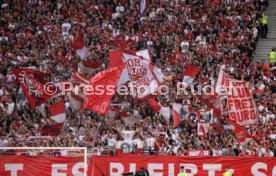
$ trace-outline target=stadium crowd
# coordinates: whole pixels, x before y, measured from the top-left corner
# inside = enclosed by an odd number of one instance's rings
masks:
[[[116,148],[116,142],[122,140],[137,140],[144,141],[144,146],[148,147],[148,154],[173,155],[186,156],[189,150],[208,150],[212,156],[275,156],[276,138],[276,83],[275,70],[272,65],[267,65],[267,58],[263,58],[265,62],[254,64],[253,58],[259,35],[262,13],[268,5],[267,1],[261,0],[149,0],[144,13],[140,14],[140,0],[84,0],[78,1],[68,0],[60,1],[50,0],[38,1],[34,0],[24,1],[18,0],[8,1],[2,0],[0,4],[0,68],[0,147],[20,147],[57,146],[61,147],[74,146],[88,147],[94,154],[107,154],[104,150],[108,147]],[[42,71],[52,72],[52,81],[57,82],[69,79],[77,70],[77,65],[80,59],[72,49],[71,44],[75,36],[83,35],[89,51],[89,57],[85,60],[94,61],[103,61],[108,67],[109,57],[109,51],[115,48],[107,44],[122,39],[130,41],[126,49],[135,50],[148,49],[153,63],[163,71],[166,84],[170,86],[170,94],[157,97],[162,106],[171,106],[172,102],[183,103],[192,103],[193,111],[177,128],[173,128],[173,121],[168,122],[158,113],[153,112],[148,102],[135,102],[131,96],[113,95],[112,103],[120,106],[123,111],[130,114],[135,111],[143,119],[134,125],[127,125],[120,116],[112,117],[98,115],[90,111],[76,110],[71,107],[67,97],[65,97],[67,118],[63,128],[57,136],[49,136],[39,137],[42,126],[54,124],[47,115],[31,110],[28,103],[19,107],[16,103],[19,85],[11,69],[32,66]],[[236,79],[250,81],[259,113],[259,119],[257,123],[245,127],[248,132],[254,136],[253,140],[244,145],[240,144],[231,129],[227,128],[227,98],[222,98],[223,113],[216,117],[208,134],[203,137],[197,136],[197,124],[196,111],[207,106],[193,95],[175,96],[176,82],[182,82],[183,68],[188,62],[200,67],[200,72],[194,83],[200,85],[208,84],[217,79],[220,65],[225,65],[225,71]]]

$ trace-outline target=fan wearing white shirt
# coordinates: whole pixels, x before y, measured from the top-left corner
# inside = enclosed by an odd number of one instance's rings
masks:
[[[266,119],[269,123],[270,120],[274,120],[275,118],[275,113],[274,115],[270,109],[266,116]]]
[[[219,150],[216,144],[213,149],[212,147],[212,156],[222,156],[222,150]]]
[[[142,130],[143,129],[139,129],[135,131],[133,129],[132,131],[129,127],[125,130],[123,130],[121,131],[114,128],[113,129],[120,133],[123,137],[124,139],[124,141],[132,141],[134,138],[135,134],[136,134]]]
[[[111,147],[115,147],[116,146],[116,142],[117,142],[114,134],[109,133],[107,137],[106,136],[107,144],[107,145]]]
[[[119,4],[116,8],[116,12],[119,13],[124,13],[125,11],[124,5],[123,7],[120,2]]]
[[[156,140],[151,134],[147,134],[147,136],[145,140],[145,146],[150,147],[152,150],[154,147],[154,145]]]
[[[179,147],[175,145],[174,141],[172,144],[167,147],[166,153],[168,153],[169,155],[169,153],[173,155],[176,155],[178,153]]]
[[[71,24],[68,22],[70,21],[66,21],[66,22],[62,24],[62,35],[64,39],[68,39],[66,38],[69,37],[69,32],[71,28]]]

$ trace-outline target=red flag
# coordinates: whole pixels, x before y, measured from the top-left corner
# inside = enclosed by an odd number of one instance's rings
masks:
[[[183,84],[189,86],[187,85],[191,85],[192,84],[195,77],[196,77],[200,70],[201,69],[193,65],[189,64],[188,63],[185,67],[185,68],[183,76]]]
[[[117,85],[119,86],[124,84],[128,82],[130,80],[129,77],[128,71],[126,67],[125,68],[125,63],[123,62],[122,53],[120,50],[114,50],[110,51],[110,57],[109,68],[116,67],[123,67],[123,69],[121,73],[120,78]]]
[[[174,127],[178,127],[180,124],[181,119],[180,121],[181,118],[180,115],[180,110],[181,112],[182,105],[178,103],[173,103],[173,113],[174,123]]]
[[[151,106],[154,112],[159,112],[168,122],[170,118],[171,113],[170,110],[170,108],[168,107],[164,107],[159,105],[157,101],[153,99],[150,99],[149,102],[150,106]]]
[[[77,54],[81,59],[85,58],[89,56],[89,52],[87,48],[86,48],[84,44],[83,39],[80,35],[79,37],[75,37],[77,38],[72,42],[71,47],[75,50]]]
[[[102,92],[97,92],[91,93],[91,95],[86,95],[83,105],[83,109],[88,109],[98,113],[106,115],[105,114],[107,113],[109,104],[111,100],[112,96],[115,92],[116,87],[118,80],[119,80],[122,69],[121,67],[114,67],[103,71],[95,75],[90,81],[90,85],[94,90],[99,84],[102,88],[101,87]]]
[[[74,109],[80,109],[82,105],[85,98],[85,95],[83,91],[83,87],[89,84],[90,80],[90,78],[84,73],[76,73],[71,77],[70,82],[71,83],[74,85],[73,90],[72,90],[68,93],[68,97],[71,105]]]
[[[240,143],[245,144],[254,138],[252,137],[254,136],[249,135],[245,129],[234,121],[229,119],[228,122],[230,124],[234,126],[234,132],[236,136]]]
[[[48,73],[40,72],[40,71],[28,68],[25,68],[21,69],[13,69],[13,71],[18,80],[21,87],[30,105],[31,109],[33,109],[49,100],[53,94],[50,94],[53,92],[47,92],[45,88],[45,83],[46,85],[47,81],[45,78],[50,76],[50,74]],[[57,88],[56,87],[52,88],[57,90]]]
[[[51,125],[47,125],[43,127],[40,131],[40,133],[44,135],[57,136],[60,131],[63,127],[63,123],[56,123],[58,124]]]
[[[104,62],[104,61],[95,62],[89,61],[83,61],[81,62],[85,65],[84,66],[95,69],[101,67]]]
[[[209,109],[213,109],[214,116],[220,116],[221,114],[221,101],[220,96],[217,95],[219,94],[214,94],[216,95],[203,95],[199,97],[201,98],[200,101],[202,102],[207,105],[207,106]]]
[[[83,61],[79,63],[78,66],[78,71],[84,73],[90,74],[91,75],[97,71],[101,69],[104,64],[104,61],[95,62],[87,61]]]
[[[72,76],[70,80],[71,83],[76,84],[89,84],[90,78],[84,73],[76,73],[73,75]]]
[[[109,64],[109,68],[113,67],[117,67],[123,65],[125,65],[122,58],[122,52],[119,50],[111,50],[109,54],[110,59]]]
[[[220,69],[217,82],[216,84],[216,88],[215,92],[220,95],[223,94],[225,94],[227,91],[226,82],[229,77],[224,71],[224,66],[221,66]]]
[[[154,112],[159,112],[161,109],[161,107],[156,100],[152,99],[151,100],[150,98],[149,103],[152,108]]]
[[[62,123],[66,120],[66,116],[64,103],[64,99],[61,100],[49,106],[49,108],[48,108],[50,112],[50,118],[58,123]]]

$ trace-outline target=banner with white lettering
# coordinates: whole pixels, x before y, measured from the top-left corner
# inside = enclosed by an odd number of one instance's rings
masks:
[[[268,158],[270,157],[188,157],[166,156],[125,156],[98,156],[92,157],[91,162],[89,165],[89,170],[88,174],[89,176],[93,175],[98,176],[102,175],[115,176],[121,176],[123,173],[134,172],[138,170],[142,167],[146,168],[151,176],[174,176],[178,174],[180,170],[180,166],[184,165],[187,176],[218,176],[222,175],[226,167],[229,167],[232,175],[237,176],[272,176],[276,175],[276,160],[274,157]]]
[[[243,126],[251,124],[253,124],[258,121],[257,120],[257,110],[254,99],[252,95],[252,91],[250,89],[250,83],[248,82],[231,79],[227,79],[226,84],[226,85],[228,89],[227,99],[228,97],[227,103],[228,111],[230,119],[237,122],[239,125]]]
[[[188,156],[210,156],[210,151],[208,150],[189,150],[188,152]]]
[[[42,176],[84,176],[84,157],[77,157],[57,156],[0,156],[0,176]]]

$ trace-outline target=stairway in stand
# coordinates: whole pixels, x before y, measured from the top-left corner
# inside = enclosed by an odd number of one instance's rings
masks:
[[[257,62],[261,62],[264,58],[268,63],[269,59],[268,55],[271,50],[272,46],[276,48],[276,0],[270,0],[269,3],[269,5],[266,11],[266,12],[268,16],[268,32],[267,39],[262,39],[260,35],[259,36],[259,40],[257,44],[257,48],[254,57],[254,61]],[[258,32],[261,33],[261,31]]]

